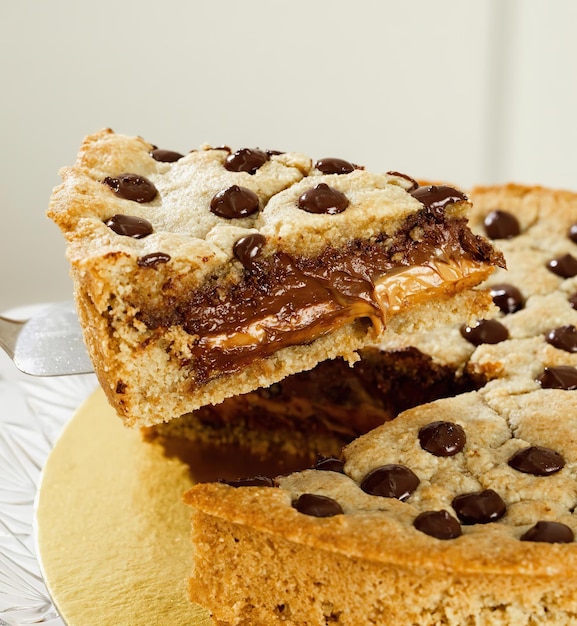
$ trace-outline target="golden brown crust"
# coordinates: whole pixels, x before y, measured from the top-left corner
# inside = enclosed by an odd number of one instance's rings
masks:
[[[514,577],[497,573],[481,577],[477,573],[467,574],[444,571],[416,570],[402,564],[393,566],[301,546],[278,537],[254,531],[200,514],[195,519],[195,527],[207,537],[206,543],[217,536],[221,541],[202,551],[199,561],[210,580],[220,581],[215,587],[205,582],[191,588],[192,598],[208,606],[218,606],[223,598],[230,598],[232,604],[214,612],[215,623],[223,625],[266,626],[277,621],[293,625],[324,624],[407,624],[413,626],[472,626],[479,624],[506,626],[523,626],[549,623],[564,626],[574,623],[577,601],[573,580],[553,577],[537,577],[521,574]],[[254,585],[246,602],[239,579],[245,571],[252,571]],[[231,556],[231,544],[243,546]],[[256,560],[254,556],[262,554],[263,546],[267,548],[263,558]],[[230,568],[219,567],[225,560]]]

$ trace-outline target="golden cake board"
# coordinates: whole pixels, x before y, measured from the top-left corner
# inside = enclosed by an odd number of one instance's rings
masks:
[[[125,626],[208,626],[213,623],[204,609],[188,602],[186,586],[192,565],[192,550],[190,542],[190,511],[182,504],[181,496],[193,483],[189,467],[177,458],[167,458],[161,446],[145,444],[139,432],[124,427],[99,389],[81,406],[60,437],[45,466],[37,503],[37,540],[39,556],[49,593],[67,626],[108,625]]]

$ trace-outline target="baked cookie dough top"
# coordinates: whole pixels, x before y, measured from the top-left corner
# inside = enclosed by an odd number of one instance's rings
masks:
[[[54,193],[49,212],[73,244],[70,253],[72,259],[81,254],[101,254],[107,250],[141,255],[161,251],[170,255],[187,252],[191,258],[202,258],[209,252],[220,262],[233,258],[232,243],[242,236],[258,230],[266,235],[270,253],[279,248],[297,254],[315,254],[331,242],[337,246],[345,240],[376,235],[382,220],[387,220],[392,233],[407,215],[422,209],[422,203],[406,192],[415,182],[402,175],[370,173],[338,159],[322,159],[315,164],[306,155],[244,148],[233,153],[229,148],[204,146],[185,155],[159,150],[142,139],[128,137],[104,130],[86,139],[75,166],[62,169],[63,185]]]
[[[477,232],[486,232],[503,251],[508,261],[509,272],[498,270],[486,282],[500,311],[485,337],[482,326],[473,332],[480,335],[474,343],[475,348],[468,365],[469,369],[496,380],[490,386],[506,385],[517,393],[552,386],[568,390],[577,387],[577,299],[577,194],[534,187],[510,185],[503,187],[480,188],[472,192],[477,201],[471,218]]]
[[[461,215],[470,206],[462,192],[445,187],[436,194],[416,192],[417,183],[408,176],[395,172],[375,174],[340,159],[321,159],[314,163],[306,155],[244,148],[233,153],[229,148],[204,146],[185,155],[159,149],[139,138],[128,137],[105,130],[86,138],[75,165],[61,169],[63,184],[55,189],[48,214],[60,226],[71,245],[68,254],[73,262],[90,255],[123,252],[141,257],[149,253],[183,254],[208,270],[214,265],[235,259],[233,245],[239,238],[260,232],[267,239],[261,254],[272,254],[278,250],[299,256],[314,256],[330,245],[337,248],[354,239],[371,239],[384,233],[392,237],[408,216],[423,210],[423,206],[450,216]]]
[[[511,184],[497,187],[478,187],[470,193],[473,204],[470,215],[470,224],[473,231],[490,239],[503,252],[507,262],[507,269],[497,268],[483,285],[489,289],[497,309],[491,321],[484,321],[472,326],[447,326],[411,337],[412,345],[441,363],[490,379],[514,379],[527,390],[540,388],[538,378],[544,367],[565,365],[577,367],[577,309],[577,193]],[[406,345],[406,338],[391,337],[382,348],[389,349]]]

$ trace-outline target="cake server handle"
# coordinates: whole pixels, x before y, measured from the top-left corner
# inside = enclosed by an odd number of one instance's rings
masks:
[[[0,346],[13,361],[18,369],[27,374],[35,376],[57,376],[88,373],[94,371],[85,347],[81,329],[73,301],[44,305],[27,320],[18,320],[0,315]]]

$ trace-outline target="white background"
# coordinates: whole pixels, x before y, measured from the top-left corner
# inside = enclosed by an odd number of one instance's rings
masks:
[[[163,148],[186,151],[203,143],[302,151],[313,157],[340,156],[379,171],[398,170],[416,177],[451,181],[460,186],[511,181],[577,189],[577,35],[577,3],[573,0],[392,0],[294,0],[285,3],[274,0],[142,0],[136,1],[0,0],[0,139],[0,273],[0,310],[24,304],[72,297],[64,241],[56,227],[44,215],[60,166],[72,163],[84,136],[103,127],[145,138]]]

